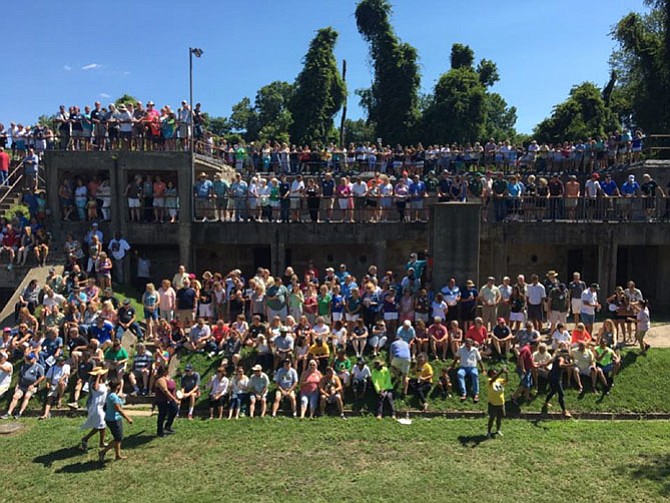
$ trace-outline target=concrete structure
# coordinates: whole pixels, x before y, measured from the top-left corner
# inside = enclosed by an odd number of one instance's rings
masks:
[[[410,252],[431,250],[434,263],[434,284],[439,287],[452,275],[461,281],[471,278],[481,285],[486,276],[545,274],[550,269],[558,270],[561,281],[569,281],[572,271],[579,270],[586,282],[599,281],[603,295],[611,293],[614,287],[634,277],[644,294],[660,305],[670,303],[670,292],[658,278],[670,277],[670,223],[607,223],[529,222],[480,223],[480,204],[445,203],[432,205],[430,223],[287,224],[194,222],[191,201],[193,170],[190,153],[168,152],[53,152],[46,153],[45,163],[49,189],[48,200],[52,218],[50,223],[56,242],[62,242],[67,231],[81,237],[89,225],[85,222],[64,222],[59,217],[59,203],[56,189],[63,177],[104,175],[110,179],[113,197],[111,222],[100,224],[107,241],[115,230],[120,230],[132,245],[151,260],[153,278],[171,277],[180,262],[199,274],[205,270],[222,271],[238,268],[250,276],[256,267],[263,266],[278,274],[291,264],[299,275],[310,258],[322,270],[343,262],[359,276],[372,264],[402,274]],[[152,175],[159,174],[176,182],[181,203],[179,224],[132,223],[128,221],[125,188],[135,174]],[[196,169],[216,169],[201,161]]]

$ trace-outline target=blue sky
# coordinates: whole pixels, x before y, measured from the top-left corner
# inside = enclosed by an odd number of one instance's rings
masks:
[[[355,0],[259,0],[233,1],[117,0],[113,2],[96,0],[32,1],[30,7],[15,1],[3,8],[4,71],[0,75],[0,121],[6,125],[13,120],[31,124],[42,113],[56,113],[59,104],[91,104],[98,99],[105,103],[127,92],[142,100],[177,107],[181,99],[188,98],[188,46],[203,48],[203,58],[195,60],[194,96],[211,115],[229,115],[232,105],[274,80],[293,81],[301,68],[301,61],[317,29],[332,25],[340,34],[335,55],[348,60],[349,118],[364,116],[353,90],[369,86],[371,74],[366,46],[355,28]],[[497,62],[502,80],[493,89],[518,109],[517,131],[526,132],[550,113],[553,106],[565,99],[571,86],[587,80],[603,85],[608,79],[608,58],[614,45],[608,34],[612,26],[630,10],[644,10],[642,0],[510,0],[506,2],[434,0],[394,0],[393,24],[400,37],[419,49],[422,91],[429,92],[440,75],[448,69],[450,47],[455,41],[472,46],[476,59],[486,58]]]

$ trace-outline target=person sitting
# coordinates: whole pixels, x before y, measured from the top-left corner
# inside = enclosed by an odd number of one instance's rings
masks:
[[[325,373],[321,379],[319,385],[319,391],[321,399],[320,406],[321,415],[325,414],[326,404],[336,404],[341,418],[345,419],[343,412],[342,383],[335,373],[332,367],[327,367]]]
[[[595,358],[597,368],[601,371],[607,382],[607,387],[605,393],[609,394],[610,390],[614,385],[614,378],[617,374],[620,368],[621,361],[620,357],[607,343],[607,338],[601,337],[599,344],[595,349]]]
[[[294,344],[294,338],[289,333],[289,328],[281,324],[278,329],[279,333],[270,340],[274,348],[275,358],[275,368],[277,368],[280,363],[293,356]]]
[[[249,380],[249,417],[253,419],[255,411],[256,405],[258,402],[261,408],[260,415],[261,418],[265,417],[267,406],[267,400],[266,398],[269,385],[269,377],[263,370],[262,365],[257,364],[252,367],[253,373]]]
[[[544,343],[539,343],[537,351],[533,352],[532,359],[533,357],[534,366],[532,367],[533,381],[535,385],[536,391],[539,391],[539,378],[548,379],[549,372],[550,372],[553,359],[551,355],[548,351],[547,345]]]
[[[214,410],[216,407],[218,414],[218,419],[221,420],[223,416],[223,408],[228,395],[229,380],[226,376],[226,368],[223,366],[219,366],[207,385],[207,389],[209,390],[209,402],[210,420],[214,419]]]
[[[282,399],[286,398],[289,400],[293,417],[296,417],[296,402],[295,389],[298,384],[298,376],[296,371],[292,367],[290,359],[283,359],[281,368],[277,370],[275,377],[275,381],[277,385],[277,389],[275,395],[275,399],[272,412],[272,417],[275,417],[280,405]]]
[[[519,354],[521,350],[524,346],[532,344],[532,340],[537,340],[541,337],[539,331],[535,330],[534,325],[532,321],[525,322],[524,328],[519,330],[516,335],[515,340],[515,344],[513,348],[514,355],[518,358]]]
[[[368,383],[371,376],[371,372],[363,357],[359,357],[357,360],[357,364],[351,369],[351,385],[354,396],[354,400],[361,401],[364,399],[367,392]]]
[[[185,342],[184,347],[189,350],[195,352],[203,352],[208,343],[211,338],[211,329],[205,322],[204,318],[200,317],[195,325],[192,326],[189,335],[188,340]]]
[[[241,409],[248,397],[249,379],[245,374],[243,366],[238,366],[235,370],[235,374],[231,380],[229,389],[230,395],[230,403],[228,419],[236,418],[234,419],[239,419]]]
[[[125,299],[121,308],[119,308],[117,315],[117,319],[116,338],[121,339],[126,331],[130,331],[136,336],[139,341],[142,341],[144,336],[141,327],[137,321],[135,309],[131,305],[129,299]]]
[[[179,407],[183,401],[188,401],[188,419],[192,421],[195,403],[200,394],[200,384],[201,378],[199,373],[195,371],[192,364],[187,364],[185,367],[185,372],[181,378],[180,389],[182,397],[178,404]]]
[[[378,397],[376,415],[377,420],[381,420],[383,416],[384,404],[388,404],[391,418],[395,420],[395,411],[393,398],[394,390],[391,378],[391,373],[382,360],[375,360],[373,369],[371,373],[371,379],[376,393]]]
[[[472,386],[473,399],[476,404],[479,400],[479,378],[478,367],[483,373],[484,371],[481,355],[471,338],[466,338],[464,343],[459,349],[452,364],[451,369],[455,369],[458,364],[460,366],[457,372],[459,387],[460,399],[463,403],[467,398],[466,383],[465,381],[466,377],[470,377]]]
[[[110,377],[117,377],[123,385],[123,379],[128,358],[128,354],[126,349],[122,347],[120,339],[115,339],[111,347],[104,352],[104,359],[106,368],[108,368]]]
[[[470,326],[465,334],[465,339],[470,338],[478,349],[481,356],[486,357],[490,355],[491,351],[489,348],[489,335],[481,317],[476,317],[474,320],[474,324]]]
[[[491,341],[493,348],[500,358],[506,359],[508,351],[510,351],[514,341],[514,337],[509,327],[507,326],[505,318],[501,317],[497,319],[497,325],[492,329]]]
[[[412,371],[410,380],[409,381],[409,390],[414,394],[418,396],[420,403],[422,412],[426,412],[428,407],[427,398],[428,394],[432,388],[433,372],[432,366],[428,363],[428,359],[426,353],[419,353],[417,357],[417,361]]]
[[[322,336],[318,336],[313,344],[309,348],[307,353],[308,357],[314,358],[317,362],[320,371],[323,370],[323,372],[328,365],[330,357],[330,350],[325,340]]]
[[[556,329],[552,335],[552,349],[554,352],[558,350],[560,344],[565,343],[569,345],[571,341],[571,336],[563,323],[559,322],[556,327]]]
[[[574,365],[572,375],[577,385],[579,392],[583,393],[583,386],[581,381],[581,377],[590,377],[592,386],[592,393],[596,393],[596,386],[598,378],[606,388],[607,382],[601,368],[596,367],[595,362],[595,357],[584,341],[579,341],[577,349],[572,350],[571,355]]]
[[[431,349],[436,359],[446,360],[446,356],[448,347],[448,330],[442,323],[442,318],[438,316],[433,318],[433,322],[428,329],[428,333],[430,340]]]
[[[151,380],[153,357],[149,351],[145,347],[144,343],[139,343],[137,347],[137,351],[133,361],[132,367],[128,376],[130,383],[133,387],[132,395],[136,397],[139,393],[143,396],[147,395],[149,390],[153,387]],[[141,390],[138,385],[138,382],[142,384]]]
[[[40,383],[45,379],[45,374],[43,366],[37,363],[37,355],[33,352],[25,354],[24,362],[21,366],[18,373],[19,377],[12,400],[7,411],[1,418],[4,419],[11,417],[19,401],[22,400],[19,411],[14,416],[15,419],[20,418],[26,408],[31,397],[38,391]]]
[[[449,345],[453,358],[458,354],[459,349],[463,343],[463,332],[459,325],[458,320],[452,320],[449,325],[449,331],[448,329],[449,339]]]
[[[7,347],[4,347],[0,352],[0,399],[4,396],[9,389],[11,383],[13,372],[13,365],[8,359]]]
[[[592,344],[592,338],[590,334],[586,329],[585,324],[580,322],[572,332],[571,339],[571,345],[573,349],[577,348],[580,342],[584,342],[587,347]]]
[[[350,377],[352,365],[350,359],[346,356],[346,352],[344,348],[337,349],[337,354],[335,359],[332,365],[336,373],[342,382],[344,386],[348,386],[350,382]]]
[[[46,391],[45,407],[42,415],[38,419],[50,419],[51,415],[50,412],[55,403],[57,408],[60,408],[62,398],[65,393],[70,375],[70,365],[66,364],[66,360],[64,356],[60,356],[56,358],[56,364],[50,367],[45,375]]]
[[[368,342],[372,349],[373,357],[379,356],[379,351],[385,347],[387,342],[387,329],[384,320],[377,320],[375,324],[372,329],[372,335]]]
[[[448,397],[451,398],[452,385],[451,380],[449,374],[449,367],[443,367],[439,378],[437,384],[440,396],[444,399]]]

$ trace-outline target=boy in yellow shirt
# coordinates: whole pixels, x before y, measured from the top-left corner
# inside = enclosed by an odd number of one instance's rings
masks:
[[[488,411],[489,415],[487,433],[488,438],[492,437],[491,431],[495,419],[496,422],[496,434],[502,437],[501,426],[502,419],[505,415],[505,404],[504,387],[507,382],[508,372],[506,367],[499,371],[491,368],[488,372],[487,396],[488,404]]]

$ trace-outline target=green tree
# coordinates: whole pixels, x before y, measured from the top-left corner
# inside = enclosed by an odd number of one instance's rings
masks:
[[[289,107],[293,120],[290,130],[292,142],[300,144],[310,144],[315,141],[322,142],[332,139],[334,133],[333,122],[333,117],[340,109],[346,96],[346,86],[340,74],[333,51],[339,34],[329,27],[319,30],[310,44],[308,51],[303,60],[303,69],[296,79],[292,96]]]
[[[367,109],[369,122],[374,126],[377,136],[383,138],[384,143],[412,143],[418,139],[416,127],[420,115],[418,94],[420,79],[416,49],[409,44],[401,42],[395,33],[389,19],[392,12],[390,3],[386,0],[362,0],[357,6],[355,13],[358,31],[369,45],[369,51],[374,71],[374,78],[369,92],[363,95],[366,99],[361,100]]]
[[[374,128],[364,119],[359,119],[355,120],[349,119],[345,119],[345,129],[344,142],[346,147],[350,143],[376,142],[376,140]]]
[[[246,141],[265,140],[289,141],[288,129],[292,122],[292,118],[288,106],[293,90],[293,85],[280,81],[275,81],[259,89],[256,94],[253,106],[250,99],[246,97],[232,107],[232,111],[228,123],[232,132],[240,133]]]
[[[501,95],[488,91],[500,78],[497,66],[493,61],[483,59],[474,67],[474,53],[470,47],[456,42],[452,47],[450,59],[451,68],[439,78],[432,95],[427,97],[422,120],[423,139],[431,143],[440,143],[456,141],[461,143],[472,142],[491,136],[498,139],[513,138],[516,134],[514,127],[516,120],[516,108],[509,107]]]
[[[231,132],[231,127],[229,119],[225,117],[212,117],[207,113],[203,113],[204,120],[206,129],[214,135],[217,136],[225,136]]]
[[[618,78],[611,95],[611,106],[625,121],[643,128],[650,132],[667,132],[670,127],[670,0],[648,0],[644,2],[652,9],[646,14],[631,13],[622,18],[613,29],[612,36],[620,44],[610,59],[610,63]]]
[[[585,140],[590,137],[603,137],[607,132],[618,128],[619,124],[615,113],[605,105],[601,90],[594,83],[586,82],[572,88],[566,101],[555,106],[551,116],[545,119],[535,127],[534,132],[535,138],[539,141],[554,143],[561,141],[574,141]]]
[[[130,95],[126,94],[123,94],[123,95],[115,100],[114,104],[117,106],[121,104],[125,104],[132,103],[134,107],[137,104],[138,100],[134,97]]]

